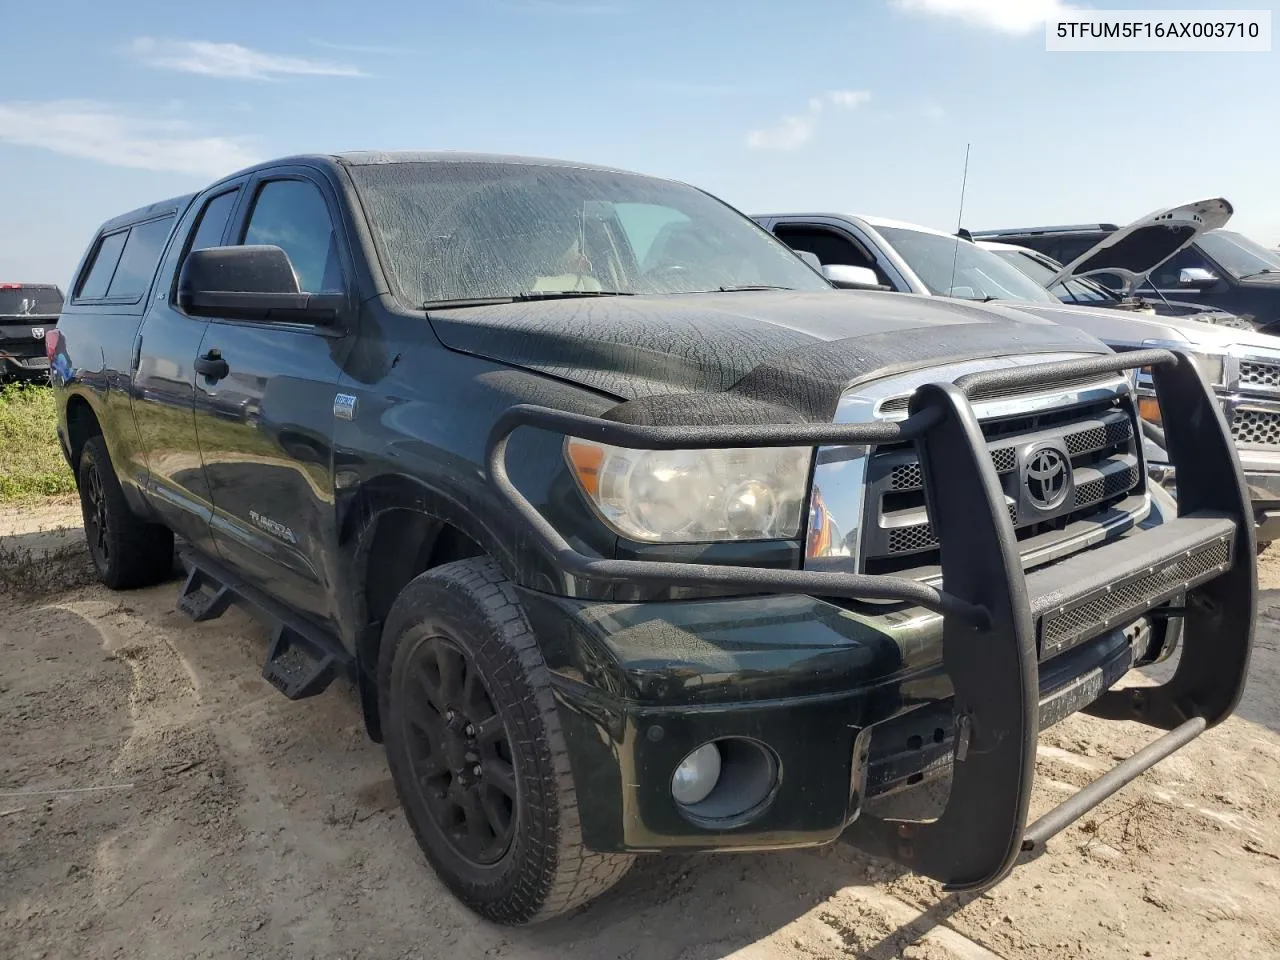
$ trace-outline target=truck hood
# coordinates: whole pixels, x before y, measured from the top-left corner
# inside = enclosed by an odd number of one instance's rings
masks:
[[[557,377],[630,402],[677,395],[736,393],[740,399],[798,412],[800,419],[829,419],[843,390],[859,380],[949,362],[1013,354],[1106,352],[1106,347],[1090,335],[1007,306],[976,305],[913,295],[849,291],[797,292],[781,291],[561,300],[433,310],[428,317],[438,337],[448,348]]]
[[[1155,211],[1138,219],[1108,236],[1065,266],[1045,287],[1049,287],[1072,277],[1084,277],[1097,273],[1117,273],[1129,280],[1132,288],[1160,265],[1190,244],[1204,232],[1224,226],[1234,213],[1231,205],[1225,198],[1214,198]]]
[[[1113,346],[1124,347],[1139,345],[1148,340],[1156,340],[1213,350],[1226,350],[1234,346],[1280,351],[1280,337],[1190,319],[1110,309],[1098,309],[1064,304],[1060,306],[1018,302],[1018,309],[1046,320],[1076,327]]]

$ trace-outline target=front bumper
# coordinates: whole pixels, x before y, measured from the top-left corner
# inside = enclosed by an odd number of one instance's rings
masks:
[[[668,643],[640,658],[641,670],[621,670],[616,655],[636,633],[625,624],[595,617],[592,656],[575,663],[566,654],[577,647],[544,623],[535,624],[549,663],[561,672],[560,695],[580,798],[612,806],[613,836],[593,828],[588,842],[608,848],[660,849],[672,845],[731,848],[748,827],[760,829],[753,848],[822,842],[854,818],[848,837],[857,845],[959,889],[983,889],[1009,873],[1021,851],[1034,849],[1157,761],[1231,714],[1243,690],[1252,642],[1255,582],[1253,522],[1240,469],[1219,407],[1189,360],[1164,351],[1138,352],[973,375],[917,389],[906,421],[851,425],[636,427],[539,407],[516,406],[498,420],[489,442],[489,478],[525,525],[528,538],[574,576],[604,581],[739,589],[742,593],[906,602],[941,615],[941,672],[914,672],[921,650],[899,651],[898,674],[880,686],[857,685],[841,667],[849,655],[810,658],[821,683],[802,703],[768,693],[780,675],[767,658],[753,670],[729,671],[722,682],[697,662],[654,603],[636,607]],[[525,426],[641,449],[915,443],[924,473],[926,504],[940,547],[944,590],[901,577],[610,559],[579,554],[515,487],[505,469],[507,440]],[[1179,478],[1178,518],[1025,574],[998,479],[968,397],[972,392],[1015,389],[1149,365],[1167,423],[1167,445]],[[1183,653],[1173,678],[1161,687],[1102,692],[1088,709],[1098,716],[1136,720],[1170,732],[1027,828],[1043,680],[1057,660],[1148,615],[1181,618]],[[951,698],[952,785],[943,814],[929,822],[882,819],[863,811],[876,718],[886,712],[876,699],[908,696],[921,705]],[[745,821],[694,824],[670,799],[656,800],[689,745],[727,726],[753,743],[780,727],[796,757],[779,759],[775,792]],[[660,690],[706,685],[707,701],[672,713],[651,697],[637,697],[638,683]],[[760,706],[732,711],[712,695],[738,677]],[[790,789],[786,770],[823,770],[821,790]],[[778,648],[797,643],[798,626],[785,618],[772,627]],[[854,649],[874,667],[889,649],[866,637]],[[709,642],[700,657],[713,664],[724,646]],[[701,829],[697,843],[669,840],[690,835]],[[1078,693],[1081,705],[1096,691]]]
[[[593,850],[623,852],[759,850],[822,844],[836,839],[859,814],[861,803],[894,794],[949,771],[954,749],[953,690],[942,664],[942,619],[917,609],[897,618],[862,614],[807,596],[757,597],[633,604],[582,601],[523,590],[520,597],[552,668],[559,713],[577,785],[584,842]],[[730,829],[712,830],[690,821],[671,797],[670,782],[677,764],[700,744],[735,736],[761,743],[775,757],[779,774],[776,792],[760,815]],[[1038,729],[1044,729],[1097,699],[1135,664],[1164,658],[1174,642],[1168,622],[1143,619],[1105,633],[1044,664],[1039,676]],[[855,742],[865,730],[866,759],[855,763]]]

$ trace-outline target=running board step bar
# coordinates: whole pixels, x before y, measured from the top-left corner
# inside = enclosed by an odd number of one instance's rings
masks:
[[[314,696],[324,691],[337,676],[355,678],[355,659],[335,637],[238,578],[220,563],[191,548],[183,548],[179,558],[189,573],[179,596],[179,608],[197,621],[211,620],[223,614],[232,602],[243,606],[270,625],[273,637],[262,669],[262,677],[288,698],[294,700]]]
[[[194,621],[201,622],[216,619],[225,612],[235,597],[226,585],[217,580],[199,567],[193,565],[188,568],[188,576],[181,590],[177,607]]]
[[[262,671],[262,677],[288,698],[297,700],[317,695],[325,690],[335,677],[338,662],[332,650],[326,649],[281,623],[277,625]]]

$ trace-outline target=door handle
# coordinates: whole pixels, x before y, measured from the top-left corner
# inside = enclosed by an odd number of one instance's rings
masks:
[[[196,358],[194,362],[194,368],[196,372],[212,380],[223,379],[229,375],[229,366],[222,356],[219,350],[215,348]]]

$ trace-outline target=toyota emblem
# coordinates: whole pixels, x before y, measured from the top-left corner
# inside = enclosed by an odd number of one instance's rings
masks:
[[[1025,474],[1025,484],[1032,503],[1042,511],[1051,510],[1060,505],[1065,498],[1068,487],[1068,463],[1063,453],[1052,447],[1043,447],[1031,454],[1026,463]]]

